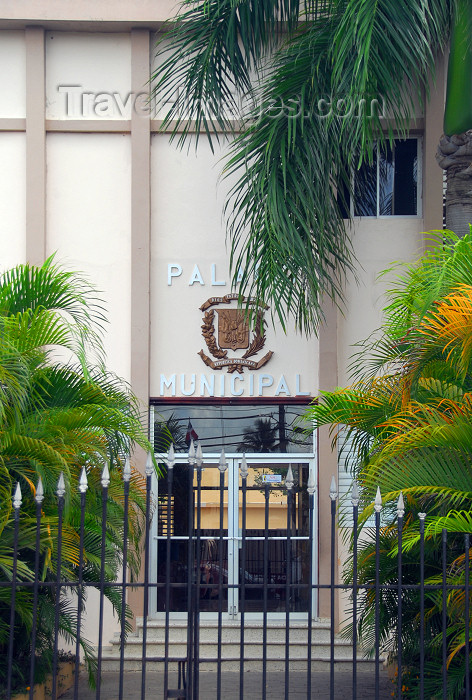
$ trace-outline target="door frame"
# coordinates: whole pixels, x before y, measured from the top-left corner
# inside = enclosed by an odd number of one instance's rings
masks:
[[[241,453],[229,453],[226,457],[228,464],[227,474],[228,502],[228,535],[224,538],[228,543],[228,582],[234,585],[238,583],[239,559],[239,544],[241,540],[239,529],[239,503],[240,481],[239,468],[242,457]],[[254,453],[246,455],[249,470],[259,464],[274,464],[301,463],[308,464],[309,470],[313,470],[316,485],[318,481],[318,473],[316,456],[304,453]],[[316,489],[312,523],[313,531],[312,544],[313,578],[312,603],[313,619],[318,619],[318,591],[316,587],[319,578],[318,561],[318,494]],[[156,507],[151,523],[150,532],[149,582],[153,584],[157,583],[158,559],[158,540],[166,540],[165,536],[158,537],[158,515]],[[223,612],[223,621],[240,621],[239,602],[236,587],[228,589],[228,607]],[[166,611],[157,612],[157,588],[151,585],[149,592],[149,619],[164,620]],[[217,466],[220,454],[205,454],[204,464]],[[216,620],[219,613],[203,611],[199,613],[201,620]],[[263,612],[245,612],[245,618],[254,621],[262,620]],[[285,612],[267,612],[269,620],[285,619]],[[307,620],[307,612],[291,612],[290,617],[294,620]],[[152,492],[156,497],[156,503],[158,503],[158,489],[159,483],[157,477],[152,477]],[[187,619],[187,612],[170,612],[170,617],[175,620]],[[176,454],[176,462],[188,462],[187,454]],[[156,459],[161,462],[165,462],[165,455],[156,454]],[[308,539],[309,535],[303,538]]]

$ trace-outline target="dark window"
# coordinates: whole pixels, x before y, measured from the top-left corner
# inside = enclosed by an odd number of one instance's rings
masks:
[[[372,163],[365,163],[353,174],[353,195],[350,208],[351,213],[355,216],[369,217],[382,216],[405,216],[418,214],[418,170],[419,142],[416,138],[401,140],[396,140],[392,147],[388,144],[375,150]],[[349,194],[346,184],[340,188],[338,199],[342,214],[345,218]]]

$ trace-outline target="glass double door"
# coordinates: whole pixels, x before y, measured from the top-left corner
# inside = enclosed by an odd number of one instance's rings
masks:
[[[165,583],[170,585],[169,608],[171,613],[185,615],[188,609],[189,587],[189,571],[194,584],[201,614],[210,616],[218,613],[220,596],[224,615],[233,619],[237,618],[243,607],[246,614],[285,614],[287,602],[292,613],[306,613],[309,609],[308,598],[312,593],[309,582],[316,574],[313,529],[314,517],[310,517],[307,484],[310,469],[315,468],[311,461],[284,457],[248,459],[248,473],[244,495],[240,470],[241,458],[227,459],[228,467],[224,475],[224,487],[220,489],[220,473],[217,460],[206,459],[201,472],[200,486],[197,471],[184,462],[175,464],[169,510],[169,494],[167,477],[159,480],[157,522],[154,533],[155,553],[153,568],[157,582],[154,609],[158,614],[166,611]],[[285,479],[290,465],[294,479],[289,512]],[[168,531],[170,526],[170,567],[167,566]]]

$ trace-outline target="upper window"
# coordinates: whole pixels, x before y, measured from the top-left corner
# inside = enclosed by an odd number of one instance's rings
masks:
[[[154,444],[156,452],[164,452],[167,448],[169,432],[172,437],[177,452],[186,452],[191,438],[200,442],[204,453],[219,453],[223,447],[227,453],[313,453],[313,434],[308,423],[304,422],[300,417],[306,411],[307,405],[284,404],[268,405],[255,404],[249,405],[203,405],[189,404],[183,405],[167,404],[154,406]]]
[[[346,219],[346,206],[350,202],[350,215],[358,217],[399,216],[412,216],[419,215],[420,185],[419,179],[420,145],[419,138],[411,138],[404,140],[396,140],[392,146],[386,144],[375,149],[373,163],[364,163],[359,170],[354,173],[352,184],[353,197],[350,198],[345,186],[340,194],[339,203]]]

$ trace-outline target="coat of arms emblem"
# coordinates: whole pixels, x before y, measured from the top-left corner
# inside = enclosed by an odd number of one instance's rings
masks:
[[[198,353],[205,364],[215,370],[226,368],[228,373],[238,372],[243,373],[245,368],[252,370],[258,369],[266,364],[274,353],[270,350],[259,361],[249,359],[259,353],[264,347],[266,340],[265,329],[265,322],[263,318],[263,308],[258,311],[253,333],[251,337],[248,319],[243,311],[235,306],[231,307],[238,299],[238,294],[229,294],[222,297],[211,297],[199,309],[204,312],[202,327],[202,332],[211,358],[202,350]],[[246,350],[241,356],[227,357],[229,351]],[[212,307],[226,305],[226,307],[214,309]],[[217,341],[215,335],[215,322],[217,327]]]

